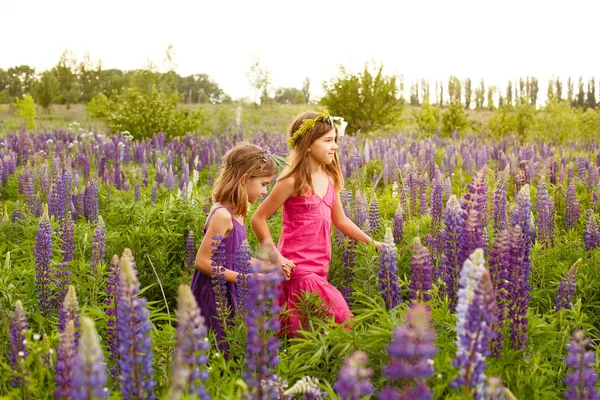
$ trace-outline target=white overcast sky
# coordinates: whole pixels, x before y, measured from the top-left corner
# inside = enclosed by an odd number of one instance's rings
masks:
[[[600,49],[599,42],[600,1],[534,1],[530,0],[476,1],[378,1],[342,1],[318,0],[286,1],[172,0],[159,2],[131,0],[0,0],[0,69],[25,63],[39,70],[51,68],[64,50],[69,49],[80,61],[87,52],[92,60],[101,60],[104,68],[134,69],[146,66],[149,61],[164,70],[165,49],[172,43],[178,74],[206,73],[234,98],[254,95],[245,76],[252,59],[258,56],[262,65],[271,71],[274,87],[301,86],[306,76],[311,78],[313,93],[320,94],[322,82],[336,75],[340,64],[357,71],[370,61],[383,63],[385,72],[403,74],[407,81],[418,78],[430,79],[433,93],[433,81],[455,75],[461,78],[470,77],[477,82],[482,77],[504,89],[507,80],[529,75],[537,76],[543,89],[551,76],[588,78],[600,74]]]

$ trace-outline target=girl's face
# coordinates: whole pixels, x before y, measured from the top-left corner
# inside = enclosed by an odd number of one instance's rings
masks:
[[[246,183],[246,187],[248,199],[249,203],[254,203],[258,198],[267,194],[268,185],[270,184],[274,176],[267,176],[265,177],[259,177],[249,178]]]
[[[327,165],[333,162],[335,153],[338,148],[338,144],[336,142],[336,136],[337,138],[336,130],[332,128],[331,130],[316,140],[310,145],[309,150],[309,157],[311,157],[317,162],[322,165]]]

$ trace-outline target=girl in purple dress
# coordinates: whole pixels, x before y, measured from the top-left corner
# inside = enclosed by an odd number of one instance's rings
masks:
[[[203,239],[195,259],[195,269],[191,285],[194,295],[209,328],[213,329],[223,350],[227,352],[227,344],[222,342],[224,334],[217,312],[217,307],[212,282],[213,268],[222,269],[212,265],[213,237],[221,237],[224,250],[224,275],[226,283],[228,304],[232,315],[236,315],[236,287],[238,276],[236,269],[236,253],[246,238],[246,230],[244,220],[250,204],[267,194],[267,188],[275,175],[277,158],[272,156],[257,146],[243,142],[230,149],[225,156],[225,164],[221,169],[219,175],[214,184],[212,195],[213,205],[206,220]],[[252,258],[251,263],[253,271],[259,271],[262,262]],[[290,269],[286,266],[280,269],[288,276]]]

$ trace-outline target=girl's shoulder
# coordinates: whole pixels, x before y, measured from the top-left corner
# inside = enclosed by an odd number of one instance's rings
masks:
[[[229,231],[233,225],[233,217],[229,210],[225,206],[219,205],[213,205],[209,213],[207,220],[207,225],[217,224],[216,225],[228,228]]]

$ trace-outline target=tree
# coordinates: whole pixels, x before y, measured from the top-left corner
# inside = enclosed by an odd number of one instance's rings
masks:
[[[8,68],[6,76],[8,93],[8,97],[11,99],[21,98],[25,94],[30,93],[30,92],[35,81],[35,70],[27,65],[22,65]]]
[[[57,102],[62,104],[66,104],[68,110],[71,104],[77,101],[77,84],[76,65],[76,61],[72,53],[67,50],[65,50],[59,59],[57,64],[54,68],[59,85],[59,92]]]
[[[419,97],[419,89],[418,80],[417,82],[411,85],[410,92],[410,99],[409,101],[411,106],[419,106],[420,102]]]
[[[432,134],[438,126],[440,120],[440,116],[439,109],[433,106],[429,102],[429,97],[425,97],[423,100],[422,105],[420,110],[416,109],[413,110],[413,114],[415,118],[420,131],[427,133]]]
[[[534,77],[528,77],[529,86],[528,95],[533,106],[536,107],[539,90],[538,79]]]
[[[421,92],[420,94],[422,99],[428,98],[429,100],[430,94],[429,82],[425,79],[421,79]]]
[[[485,92],[485,86],[484,81],[485,80],[481,79],[480,86],[479,88],[475,89],[475,107],[477,110],[481,110],[483,108]]]
[[[259,94],[260,98],[260,104],[263,105],[270,103],[270,98],[269,93],[271,89],[272,80],[270,71],[260,65],[259,57],[256,57],[252,62],[249,70],[247,73],[247,78],[249,81],[251,86],[256,89]]]
[[[442,116],[442,132],[447,135],[450,135],[454,132],[462,132],[467,128],[469,123],[468,118],[462,103],[458,101],[453,101],[449,106]]]
[[[177,76],[178,80],[177,91],[184,96],[185,102],[190,104],[197,103],[202,103],[219,104],[228,102],[230,98],[224,92],[207,74],[195,74],[184,77]]]
[[[280,88],[275,91],[275,96],[274,98],[277,103],[290,105],[291,104],[306,104],[305,97],[302,91],[296,88]]]
[[[50,111],[50,107],[56,97],[58,93],[59,87],[59,83],[53,70],[43,72],[39,80],[34,87],[34,92],[36,96],[37,103],[48,112]]]
[[[585,104],[585,95],[583,79],[580,75],[578,83],[578,92],[576,102],[576,106],[581,107],[583,108]]]
[[[587,95],[585,103],[585,109],[592,108],[596,108],[597,104],[595,94],[595,82],[594,78],[591,78],[588,82],[588,86]]]
[[[554,80],[552,79],[548,82],[547,93],[547,102],[551,101],[555,98],[554,85]]]
[[[562,82],[560,78],[556,78],[555,84],[556,92],[556,97],[558,101],[561,101],[562,99]]]
[[[460,80],[456,77],[452,75],[449,79],[448,84],[448,89],[449,99],[450,103],[456,102],[460,102],[461,100],[461,84]]]
[[[574,85],[573,80],[569,76],[567,83],[567,101],[572,105],[574,105]]]
[[[464,83],[465,99],[465,108],[469,110],[470,106],[472,95],[471,79],[470,78],[466,78]]]
[[[487,100],[488,108],[491,111],[495,110],[494,109],[494,94],[496,90],[496,88],[495,87],[490,85],[491,86],[488,86]]]
[[[327,107],[332,114],[343,116],[349,122],[348,131],[352,132],[359,129],[367,132],[382,128],[395,122],[401,117],[403,110],[402,102],[398,95],[397,76],[388,76],[383,74],[383,65],[373,67],[373,71],[366,64],[362,73],[351,73],[341,66],[339,75],[330,81],[323,84],[325,94],[320,103]]]
[[[302,92],[303,93],[306,104],[308,104],[310,99],[310,78],[308,77],[306,77],[303,83]]]
[[[77,72],[78,84],[80,91],[77,101],[80,102],[87,103],[100,92],[100,79],[102,72],[101,63],[99,60],[95,66],[94,66],[90,59],[89,54],[86,54],[83,61],[77,66]]]

